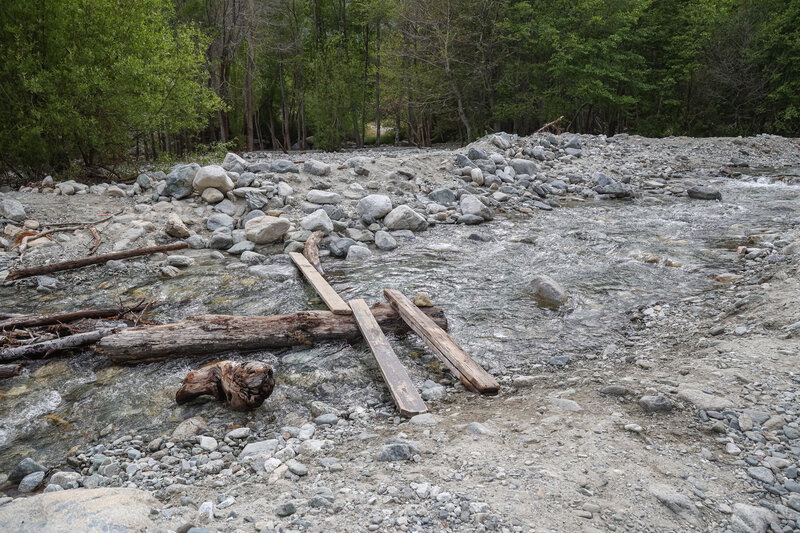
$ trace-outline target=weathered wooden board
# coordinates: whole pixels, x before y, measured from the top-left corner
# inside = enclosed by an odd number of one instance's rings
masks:
[[[289,255],[292,260],[328,307],[334,314],[352,314],[352,311],[345,301],[334,290],[307,259],[300,253],[292,251]]]
[[[383,293],[405,322],[448,367],[459,379],[467,389],[484,394],[497,394],[500,388],[496,380],[478,364],[455,342],[453,338],[426,316],[405,296],[397,290],[387,289]]]
[[[382,331],[366,303],[363,299],[356,299],[349,302],[354,317],[363,336],[372,352],[397,406],[402,415],[408,417],[427,412],[426,405]]]

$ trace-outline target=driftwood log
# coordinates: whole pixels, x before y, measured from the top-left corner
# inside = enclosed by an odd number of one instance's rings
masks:
[[[232,410],[243,411],[259,407],[272,393],[275,383],[271,367],[265,363],[258,361],[235,362],[231,361],[222,361],[189,373],[184,379],[183,384],[177,392],[175,399],[178,404],[183,404],[203,395],[210,395],[218,401],[224,401]]]
[[[0,350],[0,362],[6,362],[21,359],[29,359],[44,358],[54,353],[61,351],[92,344],[104,337],[113,333],[115,329],[105,329],[70,335],[55,339],[27,345],[21,346],[10,347]]]
[[[10,271],[5,280],[9,281],[37,275],[47,274],[60,271],[69,270],[91,265],[104,263],[111,260],[117,260],[175,250],[187,248],[188,244],[185,241],[171,244],[158,246],[140,248],[78,259]]]
[[[131,307],[101,308],[46,315],[26,315],[13,317],[0,321],[0,330],[9,330],[19,328],[50,325],[71,322],[82,319],[93,318],[107,318],[126,314],[131,311],[142,311],[147,305],[143,303]]]
[[[250,316],[205,315],[189,317],[183,322],[164,325],[127,328],[103,338],[95,345],[95,350],[107,356],[116,364],[140,364],[184,357],[195,357],[227,351],[249,351],[299,346],[329,341],[358,341],[362,336],[353,315],[336,315],[328,311],[305,311],[287,315],[263,316]],[[379,303],[370,308],[377,322],[385,333],[405,333],[410,329],[390,305]],[[420,309],[442,328],[447,329],[447,322],[443,310],[437,306]]]
[[[0,364],[0,379],[4,379],[16,376],[21,372],[22,368],[22,364]]]
[[[311,265],[318,271],[320,275],[325,276],[325,273],[321,265],[319,257],[319,246],[324,237],[324,233],[321,231],[315,231],[306,241],[303,252],[303,254]]]

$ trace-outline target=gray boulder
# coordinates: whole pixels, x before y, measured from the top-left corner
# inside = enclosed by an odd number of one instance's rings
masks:
[[[235,219],[228,215],[223,213],[216,213],[213,215],[211,215],[207,221],[206,225],[209,231],[215,231],[220,228],[227,228],[231,230],[235,227],[236,223]]]
[[[441,188],[433,191],[428,194],[428,198],[435,202],[439,204],[446,205],[452,204],[456,202],[456,196],[454,192],[450,189],[446,188]]]
[[[234,184],[223,167],[216,165],[209,165],[199,169],[194,178],[193,183],[194,190],[201,192],[208,188],[214,188],[224,193],[234,189]]]
[[[245,226],[245,230],[247,239],[257,244],[266,244],[281,241],[288,231],[291,224],[288,219],[268,216],[254,218],[249,220]]]
[[[26,217],[26,212],[23,204],[16,200],[11,198],[5,198],[0,201],[0,217],[6,218],[18,222],[24,221]]]
[[[464,215],[472,215],[481,217],[484,220],[492,220],[493,217],[490,208],[483,204],[480,199],[475,196],[470,194],[466,194],[461,197],[460,203],[460,207]]]
[[[401,205],[394,209],[385,217],[384,222],[386,226],[389,230],[400,230],[423,231],[427,229],[428,224],[426,219],[407,205]]]
[[[199,164],[193,163],[186,165],[177,165],[172,168],[166,178],[166,185],[163,192],[164,196],[170,196],[177,199],[182,199],[192,194],[193,190],[193,181],[200,168]]]
[[[373,194],[364,197],[357,203],[356,210],[360,217],[372,221],[382,218],[391,212],[392,208],[392,204],[391,200],[388,196]]]
[[[36,490],[40,486],[43,481],[46,472],[39,471],[29,474],[22,479],[19,484],[18,489],[21,493],[30,493]]]
[[[336,257],[345,257],[350,247],[358,244],[356,241],[350,238],[339,238],[341,239],[332,240],[329,245],[329,249],[332,255]]]
[[[370,257],[373,253],[366,246],[358,245],[353,245],[349,247],[346,257],[346,260],[355,262],[364,260]]]
[[[309,174],[320,176],[325,176],[331,173],[331,166],[327,164],[317,160],[313,159],[309,159],[304,162],[303,171]]]
[[[36,472],[45,472],[46,468],[28,456],[19,462],[8,476],[8,480],[14,482],[20,481],[29,474]]]
[[[483,150],[479,148],[475,147],[470,147],[467,156],[471,161],[479,160],[483,160],[488,159],[487,153]]]
[[[278,173],[299,173],[299,167],[291,161],[287,160],[274,160],[271,165],[271,171]],[[250,170],[254,169],[251,165]]]
[[[304,217],[301,222],[301,228],[311,231],[316,231],[320,230],[329,235],[333,230],[333,223],[327,213],[324,209],[319,209]]]
[[[308,202],[316,204],[337,204],[341,203],[342,199],[340,195],[336,193],[327,191],[313,189],[308,191],[306,198]]]
[[[538,275],[531,280],[528,286],[528,291],[534,298],[539,306],[552,309],[557,309],[566,303],[568,298],[565,290],[560,284],[548,276],[544,275]]]
[[[241,157],[234,153],[229,152],[226,155],[221,166],[224,170],[229,171],[233,169],[237,164],[244,168],[248,168],[248,163]]]
[[[516,172],[518,174],[534,175],[537,170],[536,164],[532,161],[525,159],[515,158],[510,161],[510,165]]]
[[[386,231],[377,231],[374,237],[376,246],[380,249],[386,251],[393,250],[398,247],[397,241]]]
[[[687,193],[690,198],[704,200],[722,200],[722,196],[720,191],[706,186],[695,186],[688,189]]]

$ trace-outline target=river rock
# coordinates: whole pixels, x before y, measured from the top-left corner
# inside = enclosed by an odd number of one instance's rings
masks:
[[[45,476],[45,472],[41,471],[37,472],[34,472],[24,477],[20,482],[18,488],[19,492],[24,493],[30,493],[36,490],[41,484]]]
[[[322,230],[325,234],[329,234],[334,230],[333,223],[327,213],[324,209],[319,209],[304,217],[301,222],[301,228],[312,231]]]
[[[383,230],[376,232],[374,237],[375,241],[375,245],[381,250],[388,251],[396,249],[398,245],[396,240],[387,232]]]
[[[352,262],[362,261],[370,257],[373,253],[366,246],[358,245],[354,245],[349,247],[346,258],[347,261],[354,261]]]
[[[493,216],[490,208],[483,204],[479,198],[470,194],[461,196],[460,205],[462,212],[465,216],[471,215],[480,217],[484,220],[492,220]]]
[[[202,417],[196,416],[183,421],[173,430],[172,437],[173,440],[184,440],[197,434],[198,432],[208,428],[205,421]]]
[[[203,200],[210,204],[216,204],[220,202],[225,198],[223,193],[217,189],[212,187],[209,187],[204,190],[201,196]]]
[[[690,498],[678,492],[670,486],[663,484],[656,484],[650,487],[651,493],[664,505],[679,517],[694,525],[699,525],[698,519],[699,511]]]
[[[223,167],[216,165],[209,165],[199,169],[194,178],[193,183],[194,190],[201,192],[208,188],[215,188],[224,193],[234,189],[234,184]]]
[[[780,524],[775,513],[763,507],[759,507],[741,503],[737,503],[733,505],[733,515],[731,519],[731,529],[736,533],[766,533],[771,526],[773,531],[782,531]]]
[[[60,471],[52,474],[48,482],[48,486],[52,485],[56,485],[64,489],[72,489],[81,478],[81,474],[77,472],[67,471]]]
[[[172,168],[166,178],[166,185],[163,192],[164,196],[170,196],[177,199],[182,199],[193,193],[193,181],[200,168],[199,164],[193,163],[186,165],[177,165]]]
[[[228,152],[225,157],[222,164],[222,168],[228,171],[232,170],[238,163],[243,169],[248,167],[248,163],[243,158],[238,155],[234,153]]]
[[[532,161],[524,159],[516,158],[510,161],[510,166],[515,170],[517,174],[525,174],[531,176],[536,174],[537,168],[536,164]]]
[[[360,217],[370,221],[377,220],[384,217],[392,211],[392,204],[391,200],[388,196],[373,194],[364,197],[357,203],[356,210]]]
[[[548,276],[544,275],[537,275],[528,283],[528,291],[534,298],[539,306],[553,309],[557,309],[566,303],[568,299],[567,293],[559,283]]]
[[[115,531],[157,531],[156,525],[150,520],[150,509],[161,507],[161,503],[148,493],[140,490],[127,488],[105,488],[90,490],[75,490],[51,492],[26,498],[20,498],[0,507],[0,523],[6,532],[31,532],[35,531],[64,532]]]
[[[666,397],[662,395],[655,396],[643,396],[639,399],[639,403],[642,408],[649,413],[664,412],[670,411],[673,407],[672,402]]]
[[[299,173],[299,167],[291,161],[287,160],[274,160],[271,165],[271,171],[278,173]]]
[[[0,201],[0,216],[18,222],[25,220],[26,216],[26,212],[24,206],[17,200],[10,198],[5,198]]]
[[[427,219],[406,205],[400,205],[385,216],[384,223],[389,230],[400,230],[423,231],[428,227]]]
[[[355,240],[348,238],[339,238],[341,239],[332,240],[329,245],[329,249],[332,255],[336,257],[345,257],[347,254],[350,247],[358,244]]]
[[[479,160],[483,160],[488,159],[487,153],[483,150],[479,148],[475,147],[470,147],[468,151],[467,157],[472,161]]]
[[[236,221],[230,216],[226,214],[222,213],[217,213],[212,215],[207,219],[206,226],[208,230],[213,232],[221,228],[226,228],[230,230],[234,229],[236,225]]]
[[[327,164],[317,160],[313,159],[309,159],[304,162],[303,171],[309,174],[320,176],[325,176],[331,173],[331,166]]]
[[[297,270],[292,265],[286,264],[271,264],[267,265],[257,265],[249,267],[248,271],[252,274],[257,276],[275,281],[281,282],[298,277],[297,276]]]
[[[308,191],[306,198],[307,201],[314,204],[337,204],[341,203],[342,199],[340,195],[333,192],[313,189]]]
[[[36,472],[45,472],[47,469],[28,456],[19,462],[8,476],[8,480],[14,482],[20,481],[29,474]]]
[[[428,194],[428,198],[434,202],[443,205],[449,205],[455,203],[457,199],[455,193],[451,189],[445,188],[440,188],[433,191]]]
[[[389,439],[386,444],[379,448],[376,454],[375,459],[382,462],[387,462],[408,461],[418,452],[413,443],[399,439]]]
[[[178,238],[189,238],[190,233],[188,228],[176,213],[169,213],[165,226],[165,233],[170,236]]]
[[[265,244],[282,241],[288,231],[291,224],[287,219],[269,216],[255,218],[248,221],[245,226],[245,230],[247,239],[257,244]]]
[[[706,186],[695,186],[687,189],[687,193],[689,197],[694,199],[709,200],[722,200],[722,196],[720,191]]]
[[[711,411],[724,411],[733,407],[733,403],[726,398],[709,394],[698,390],[687,388],[681,388],[678,392],[678,397],[692,404],[700,410]]]

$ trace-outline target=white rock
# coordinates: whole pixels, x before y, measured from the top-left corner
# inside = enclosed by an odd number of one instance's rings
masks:
[[[223,167],[216,165],[210,165],[200,168],[194,178],[193,183],[193,187],[196,191],[201,192],[208,188],[213,187],[224,193],[234,189],[234,184]]]
[[[217,440],[212,437],[206,436],[201,436],[199,446],[204,450],[211,452],[216,450],[218,446]]]
[[[203,190],[201,197],[203,200],[210,204],[215,204],[221,202],[225,197],[223,193],[219,190],[213,187],[210,187]]]
[[[301,228],[312,231],[322,230],[325,234],[330,234],[334,228],[333,223],[326,211],[322,209],[319,209],[304,217],[301,222]]]
[[[356,210],[360,217],[375,220],[382,218],[392,211],[392,204],[391,200],[388,196],[373,194],[364,197],[357,203]]]
[[[385,217],[384,222],[389,230],[403,230],[407,229],[413,231],[424,231],[428,226],[427,219],[415,211],[410,207],[406,205],[401,205],[394,209]]]
[[[247,239],[257,244],[265,244],[282,241],[288,231],[291,224],[287,219],[269,216],[263,216],[254,218],[248,221],[245,227],[245,231]]]
[[[222,164],[222,168],[228,171],[234,168],[238,163],[243,168],[247,168],[248,164],[243,158],[234,153],[228,152],[225,157]]]

